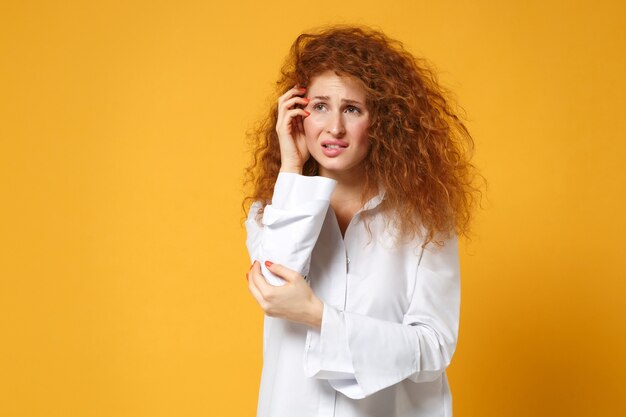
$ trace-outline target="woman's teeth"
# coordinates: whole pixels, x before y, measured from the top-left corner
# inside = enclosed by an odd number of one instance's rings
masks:
[[[337,145],[324,145],[325,148],[332,149],[338,149],[342,147],[338,145]]]

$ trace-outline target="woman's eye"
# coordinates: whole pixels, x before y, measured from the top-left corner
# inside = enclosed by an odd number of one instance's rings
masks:
[[[321,103],[318,103],[313,106],[314,111],[315,110],[324,110],[325,106],[325,105]]]
[[[360,113],[360,111],[357,107],[353,106],[350,106],[346,107],[346,112],[350,113],[354,113],[356,114]]]

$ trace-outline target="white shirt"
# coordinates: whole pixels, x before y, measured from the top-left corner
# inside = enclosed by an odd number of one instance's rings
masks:
[[[325,303],[320,331],[305,325],[266,316],[264,323],[263,366],[257,413],[257,417],[452,417],[452,402],[445,370],[449,364],[457,343],[460,301],[460,283],[457,238],[452,236],[440,247],[430,243],[424,251],[419,240],[396,246],[381,214],[376,210],[384,195],[372,199],[354,216],[343,238],[329,200],[337,181],[322,177],[310,177],[289,173],[279,173],[271,203],[266,206],[261,219],[255,219],[261,203],[254,203],[246,222],[247,244],[251,259],[260,261],[263,274],[270,283],[281,285],[285,282],[270,273],[264,265],[266,260],[293,268],[307,277],[313,291]],[[360,213],[370,209],[373,216],[368,219],[372,234],[371,241]]]

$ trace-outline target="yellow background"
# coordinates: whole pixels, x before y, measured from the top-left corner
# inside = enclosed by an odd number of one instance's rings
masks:
[[[376,26],[404,42],[409,50],[432,61],[465,110],[477,144],[476,159],[489,183],[487,198],[475,224],[475,237],[462,248],[462,315],[458,349],[449,371],[456,416],[626,416],[625,177],[622,165],[626,159],[624,101],[626,94],[626,10],[622,1],[317,1],[238,1],[227,6],[209,1],[3,1],[0,19],[0,415],[37,417],[254,416],[261,359],[262,314],[246,290],[244,274],[248,265],[240,205],[242,169],[246,163],[245,132],[264,110],[280,65],[293,39],[303,30],[329,23],[362,23]]]

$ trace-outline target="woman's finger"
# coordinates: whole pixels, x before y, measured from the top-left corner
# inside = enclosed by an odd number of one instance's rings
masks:
[[[271,292],[275,287],[268,283],[265,278],[262,274],[261,267],[259,261],[253,267],[251,273],[250,279],[254,282],[255,286],[262,297],[266,300]]]
[[[300,105],[304,107],[306,107],[310,101],[308,98],[303,97],[299,96],[295,96],[287,100],[280,104],[279,105],[280,109],[284,112],[290,109],[295,108],[296,105]]]
[[[250,271],[248,274],[248,288],[250,292],[257,302],[257,303],[263,307],[265,300],[262,295],[257,286],[257,282],[255,278],[256,272]]]
[[[296,271],[279,264],[271,263],[270,261],[266,261],[265,264],[268,269],[274,274],[284,279],[288,282],[292,282],[300,278],[305,279]]]
[[[286,118],[291,122],[293,118],[297,116],[301,116],[303,118],[307,118],[310,114],[310,112],[300,108],[293,108],[295,109],[290,109],[285,112],[285,118]]]
[[[305,93],[307,88],[301,87],[296,86],[286,91],[284,94],[279,97],[278,102],[280,104],[283,102],[296,95],[301,95]]]
[[[296,120],[296,124],[298,132],[299,135],[304,136],[305,134],[303,122],[305,117],[309,117],[307,116],[310,115],[307,111],[308,115],[304,117],[299,118]]]

